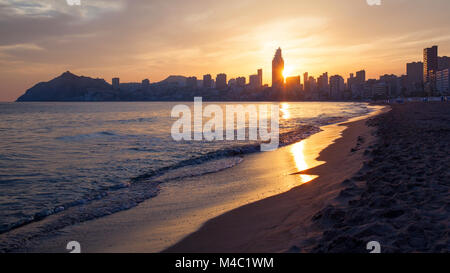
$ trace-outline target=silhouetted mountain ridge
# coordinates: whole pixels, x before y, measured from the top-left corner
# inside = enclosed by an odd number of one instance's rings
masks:
[[[96,78],[98,79],[82,76],[78,76],[68,71],[66,71],[59,76],[47,82],[41,82],[26,91],[24,95],[20,96],[16,101],[79,101],[102,100],[109,98],[115,101],[117,91],[116,93],[112,88],[112,86],[103,79]]]

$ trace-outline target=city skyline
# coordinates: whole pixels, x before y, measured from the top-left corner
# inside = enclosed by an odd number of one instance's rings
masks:
[[[28,88],[38,82],[52,78],[66,69],[78,74],[109,79],[119,76],[122,82],[139,82],[147,78],[156,83],[170,75],[196,76],[199,80],[205,74],[217,75],[225,72],[230,79],[251,73],[257,68],[264,69],[263,84],[271,85],[271,57],[276,48],[282,47],[285,64],[286,76],[302,75],[306,72],[316,77],[326,71],[331,75],[348,75],[362,69],[367,70],[367,78],[376,78],[385,74],[406,75],[405,64],[423,59],[417,49],[439,44],[440,56],[450,55],[450,38],[445,31],[450,24],[446,11],[450,8],[449,1],[434,0],[432,5],[425,1],[409,1],[399,0],[385,1],[379,6],[368,6],[365,0],[352,0],[345,4],[334,1],[321,0],[313,3],[308,1],[283,1],[275,5],[269,1],[233,1],[221,3],[206,1],[194,1],[187,5],[182,1],[177,5],[156,1],[149,3],[138,3],[131,1],[90,1],[79,6],[68,6],[56,1],[41,1],[27,5],[25,1],[12,1],[2,0],[0,8],[1,20],[0,67],[0,101],[12,101]]]

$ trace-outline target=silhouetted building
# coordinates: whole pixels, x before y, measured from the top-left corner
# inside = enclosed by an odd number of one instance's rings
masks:
[[[227,88],[227,78],[226,74],[222,73],[216,76],[216,89],[222,90]]]
[[[411,63],[407,63],[407,78],[408,84],[419,83],[421,83],[423,80],[424,70],[424,66],[422,62],[413,62]]]
[[[304,78],[303,76],[304,84],[304,91],[306,92],[310,91],[310,87],[309,82],[308,72],[306,72],[303,74]]]
[[[213,87],[212,82],[212,78],[210,74],[207,74],[203,76],[203,88],[211,88]]]
[[[363,83],[366,81],[366,74],[365,70],[361,70],[356,72],[356,83],[362,84]]]
[[[436,72],[436,88],[440,95],[450,95],[449,88],[450,83],[449,74],[449,68],[442,70]]]
[[[277,88],[282,88],[284,85],[284,79],[283,75],[284,67],[284,61],[282,57],[282,53],[281,48],[278,48],[272,61],[272,87]]]
[[[382,76],[380,76],[380,82],[386,84],[387,90],[386,96],[392,98],[393,98],[397,97],[401,95],[401,79],[395,75],[391,74],[391,75],[386,74]]]
[[[249,78],[249,82],[250,88],[254,88],[253,89],[261,87],[260,86],[260,80],[259,75],[255,74],[256,75],[250,75]]]
[[[237,83],[236,79],[234,78],[233,78],[229,80],[228,83],[228,87],[232,87],[230,88],[236,87]]]
[[[319,98],[323,99],[327,99],[329,96],[329,88],[328,73],[326,72],[319,76],[317,80],[317,85],[319,93]]]
[[[350,91],[352,89],[352,85],[355,83],[356,79],[357,78],[355,78],[353,73],[350,73],[350,77],[348,78],[347,79],[347,87]]]
[[[258,69],[257,74],[258,74],[259,84],[258,82],[258,87],[262,87],[263,83],[263,74],[262,76],[263,71],[262,69]]]
[[[433,82],[432,80],[434,77],[433,73],[435,73],[438,69],[438,47],[436,46],[432,46],[434,47],[424,49],[423,58],[423,79],[424,83],[431,83],[433,86]]]
[[[294,76],[290,77],[287,77],[286,80],[286,89],[292,91],[297,90],[299,91],[301,86],[300,77],[301,76]]]
[[[148,88],[150,84],[150,83],[149,79],[144,79],[143,81],[142,79],[141,87],[144,89]]]
[[[120,79],[118,78],[112,78],[112,86],[114,90],[118,90],[120,87]]]
[[[343,98],[343,94],[345,87],[345,83],[343,77],[339,75],[335,75],[330,77],[330,98],[335,100],[339,100]]]
[[[193,77],[190,77],[186,78],[186,86],[190,88],[197,88],[197,79],[194,75]]]
[[[236,78],[236,83],[238,87],[245,87],[246,83],[246,78],[244,77],[240,77]]]
[[[442,57],[438,57],[438,69],[436,70],[440,71],[442,70],[449,69],[450,67],[450,57],[444,56]]]

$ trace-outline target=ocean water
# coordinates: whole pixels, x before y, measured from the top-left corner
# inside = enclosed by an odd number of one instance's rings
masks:
[[[180,102],[111,102],[61,103],[50,102],[46,103],[0,103],[0,233],[4,232],[69,208],[104,199],[107,207],[107,197],[115,194],[114,204],[122,202],[128,205],[120,206],[114,211],[131,207],[130,200],[142,200],[153,196],[144,192],[153,190],[160,183],[180,177],[198,175],[213,172],[239,164],[241,156],[248,152],[256,152],[260,150],[256,142],[244,141],[189,141],[175,142],[171,136],[171,126],[176,119],[170,117],[172,107]],[[366,114],[373,109],[365,103],[296,102],[292,103],[280,103],[280,129],[283,145],[289,144],[300,139],[292,136],[298,133],[303,138],[318,131],[320,126],[342,121],[349,118]],[[135,192],[129,190],[130,184],[154,181],[151,187],[141,187]],[[226,103],[213,103],[225,107]],[[192,102],[185,103],[192,108]]]

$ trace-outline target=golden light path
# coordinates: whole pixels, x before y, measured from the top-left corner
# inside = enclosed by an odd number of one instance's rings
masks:
[[[292,144],[291,152],[293,156],[296,167],[299,172],[302,171],[306,170],[312,167],[314,167],[308,164],[306,160],[307,156],[305,152],[305,141],[303,140],[293,145]],[[300,174],[298,176],[301,181],[302,184],[310,181],[319,176],[315,175],[312,175]]]
[[[312,167],[312,165],[307,163],[307,157],[308,159],[312,155],[305,153],[305,140],[304,140],[292,145],[291,152],[293,156],[296,167],[298,172],[306,170]],[[290,110],[289,112],[290,107],[289,103],[281,103],[280,108],[282,115],[282,119],[287,119],[291,117]],[[313,175],[299,174],[298,176],[302,184],[310,181],[319,176]],[[311,159],[308,161],[311,162]]]

